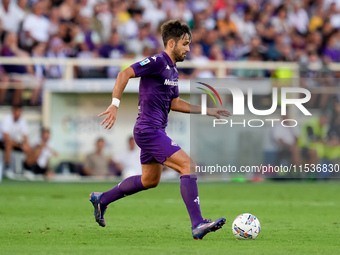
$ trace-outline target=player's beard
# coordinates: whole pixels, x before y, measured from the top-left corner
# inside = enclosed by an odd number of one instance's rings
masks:
[[[176,62],[180,62],[184,61],[185,57],[185,54],[184,56],[182,52],[181,54],[181,51],[177,48],[177,44],[176,44],[173,51],[173,55]]]

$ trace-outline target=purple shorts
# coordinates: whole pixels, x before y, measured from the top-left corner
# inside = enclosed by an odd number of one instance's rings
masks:
[[[134,129],[134,137],[137,145],[141,148],[141,152],[140,157],[141,164],[148,164],[152,162],[156,161],[162,164],[165,160],[176,152],[182,148],[169,138],[166,133],[164,129],[155,129],[151,128],[149,129],[138,130]]]

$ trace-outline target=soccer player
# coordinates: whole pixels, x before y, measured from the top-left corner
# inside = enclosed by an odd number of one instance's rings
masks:
[[[197,184],[197,178],[195,174],[195,164],[185,152],[173,141],[167,135],[165,131],[168,119],[168,114],[170,110],[186,113],[201,113],[201,107],[192,105],[179,98],[178,85],[178,73],[175,63],[183,61],[190,50],[191,34],[189,27],[177,20],[167,22],[162,25],[161,30],[165,50],[158,54],[145,59],[132,65],[119,73],[112,94],[112,104],[100,116],[106,116],[101,124],[110,129],[115,122],[120,101],[125,86],[130,78],[141,77],[139,91],[139,114],[134,129],[134,135],[136,143],[141,149],[140,159],[142,166],[142,175],[138,175],[127,178],[109,191],[102,193],[94,192],[90,194],[94,210],[95,219],[100,226],[105,227],[104,214],[108,204],[126,196],[151,188],[155,188],[159,182],[164,164],[180,173],[180,189],[183,200],[187,208],[191,220],[193,239],[202,239],[207,233],[220,229],[225,222],[225,218],[220,218],[214,221],[203,219],[201,215]],[[223,116],[230,117],[230,112],[224,109],[208,108],[207,115],[218,117]]]

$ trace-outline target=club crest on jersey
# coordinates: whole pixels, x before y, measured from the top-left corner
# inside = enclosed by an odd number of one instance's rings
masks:
[[[150,61],[147,57],[146,59],[138,63],[142,66],[143,66],[151,62]]]
[[[171,145],[174,146],[179,146],[173,141],[171,141]]]

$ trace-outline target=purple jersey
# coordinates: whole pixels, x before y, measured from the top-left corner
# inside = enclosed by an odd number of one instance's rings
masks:
[[[132,65],[136,77],[141,77],[139,89],[139,115],[135,127],[136,130],[141,130],[147,128],[156,128],[165,129],[168,121],[168,114],[171,108],[171,101],[179,96],[178,87],[178,71],[169,56],[163,51],[161,53],[145,59]]]

